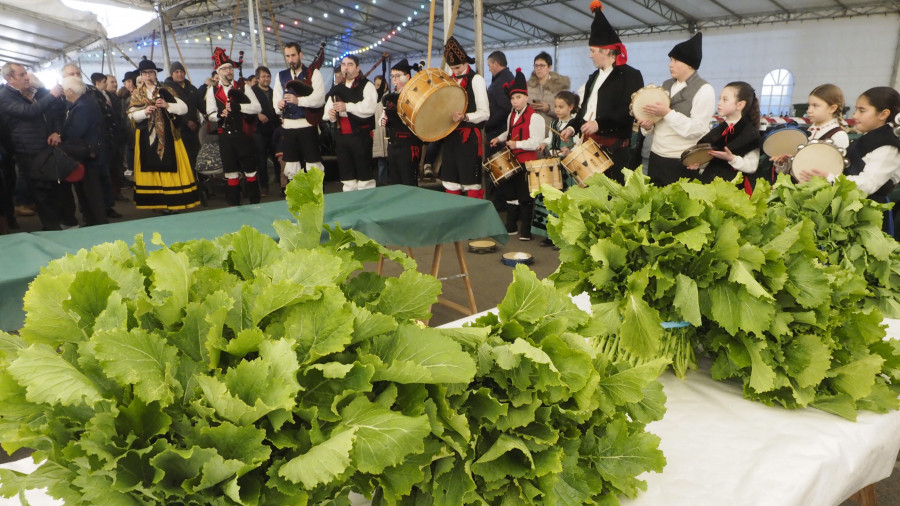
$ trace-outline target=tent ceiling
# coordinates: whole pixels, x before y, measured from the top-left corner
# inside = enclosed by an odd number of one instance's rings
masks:
[[[310,53],[322,40],[327,42],[326,59],[337,57],[345,52],[368,46],[384,37],[385,41],[372,51],[359,55],[364,60],[375,60],[384,50],[396,56],[421,57],[427,49],[429,4],[422,0],[258,0],[264,26],[274,28],[266,33],[266,44],[272,51],[279,48],[276,28],[282,42],[297,41]],[[605,0],[604,12],[623,37],[668,32],[687,32],[703,29],[900,13],[900,0],[677,0]],[[90,14],[71,10],[59,5],[58,0],[3,0],[0,11],[0,60],[7,59],[29,63],[47,60],[66,50],[84,46],[103,37],[102,30]],[[484,42],[487,49],[563,43],[584,40],[589,32],[592,17],[588,10],[589,0],[484,0]],[[159,0],[159,6],[169,15],[179,40],[234,38],[242,50],[250,46],[246,0],[241,0],[235,28],[235,0]],[[474,12],[471,0],[462,0],[453,33],[468,48],[474,47]],[[121,46],[149,42],[159,23],[150,23],[132,34],[115,39]],[[152,9],[155,3],[150,0],[93,0],[105,4]],[[436,12],[434,49],[439,49],[444,31],[443,8],[439,1]],[[276,21],[273,27],[270,6]],[[49,2],[59,7],[46,8]]]
[[[424,54],[427,46],[429,5],[423,0],[341,0],[325,2],[317,0],[268,0],[279,28],[281,42],[299,41],[304,48],[316,48],[321,41],[328,41],[326,57],[333,58],[345,52],[370,45],[391,33],[404,21],[408,24],[374,50],[361,55],[362,59],[376,59],[383,50],[396,55],[416,57]],[[762,24],[883,14],[900,13],[900,0],[681,0],[608,0],[603,2],[606,15],[623,36]],[[588,10],[589,0],[483,0],[484,16],[484,40],[486,48],[516,47],[526,45],[543,45],[583,40],[590,29],[592,17]],[[249,39],[240,32],[248,33],[247,2],[242,0],[236,30],[232,29],[235,17],[235,0],[174,1],[183,8],[172,21],[179,39],[199,39],[234,36],[239,43],[249,45]],[[462,0],[453,34],[469,48],[474,46],[474,12],[471,0]],[[435,48],[439,48],[444,27],[442,5],[438,3],[435,24]],[[266,0],[259,0],[265,27],[273,26]],[[278,44],[274,30],[266,33],[266,45],[277,50]],[[138,37],[125,37],[122,42],[135,43],[146,41],[151,34],[141,32]],[[104,0],[146,5],[147,0]]]
[[[106,35],[104,28],[99,24],[93,14],[67,8],[57,0],[4,0],[0,5],[0,62],[10,61],[33,66],[60,56],[68,51],[85,46]]]

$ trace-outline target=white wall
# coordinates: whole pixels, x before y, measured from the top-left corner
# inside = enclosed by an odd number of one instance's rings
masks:
[[[703,60],[698,73],[715,87],[717,93],[730,81],[742,80],[751,84],[759,95],[764,75],[777,68],[786,68],[794,74],[795,85],[791,103],[805,103],[809,92],[818,85],[831,82],[843,89],[848,105],[852,105],[861,93],[870,87],[890,85],[897,48],[900,16],[894,15],[738,28],[713,30],[703,32]],[[642,71],[646,83],[660,84],[668,77],[668,53],[676,43],[688,38],[686,33],[678,33],[627,38],[623,40],[628,50],[629,64]],[[558,61],[553,62],[556,71],[571,78],[573,90],[582,85],[593,70],[586,42],[560,46]],[[544,49],[553,56],[555,48],[537,46],[505,51],[511,70],[520,67],[530,76],[534,56]]]

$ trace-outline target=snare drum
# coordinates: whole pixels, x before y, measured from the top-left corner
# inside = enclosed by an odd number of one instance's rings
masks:
[[[611,158],[607,155],[593,139],[586,139],[582,144],[573,148],[568,156],[562,160],[562,165],[573,177],[580,187],[586,187],[585,181],[595,174],[602,173],[613,165]]]
[[[495,185],[499,185],[505,182],[510,178],[522,170],[522,167],[516,159],[512,152],[507,147],[497,153],[487,160],[483,167],[489,172],[492,181]]]
[[[663,89],[654,85],[648,85],[633,93],[631,97],[630,112],[633,117],[638,121],[650,120],[655,123],[663,118],[660,116],[656,116],[645,113],[643,109],[646,106],[658,102],[666,104],[670,104],[670,98],[667,92]]]
[[[712,145],[708,143],[701,143],[703,144],[698,144],[684,151],[681,156],[681,162],[686,167],[693,165],[701,165],[710,162],[713,157],[709,152],[713,149]]]
[[[399,117],[413,132],[416,136],[426,142],[433,142],[449,135],[459,125],[451,120],[451,113],[456,111],[465,112],[468,102],[467,93],[450,75],[437,68],[429,68],[419,72],[409,80],[400,92],[397,110]]]
[[[796,177],[796,173],[802,170],[819,169],[834,175],[840,175],[849,164],[849,160],[845,159],[843,150],[835,146],[831,140],[822,141],[814,140],[805,146],[801,146],[796,155],[792,158],[791,169],[792,174]]]
[[[807,145],[809,141],[807,134],[797,126],[784,124],[774,127],[766,133],[763,139],[762,149],[771,159],[783,155],[797,155],[799,147]]]
[[[476,240],[468,242],[468,248],[470,252],[481,254],[494,252],[496,249],[496,243],[491,240]]]
[[[532,193],[539,190],[540,186],[546,184],[551,186],[559,190],[563,190],[563,178],[561,173],[560,162],[559,158],[549,158],[525,162],[525,169],[528,176],[529,191]]]

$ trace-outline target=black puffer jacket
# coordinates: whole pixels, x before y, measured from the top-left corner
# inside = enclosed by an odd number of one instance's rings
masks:
[[[47,139],[52,132],[60,133],[65,114],[65,105],[63,100],[55,97],[45,90],[39,90],[33,102],[24,97],[19,91],[7,85],[0,88],[0,112],[9,129],[14,152],[30,155],[36,154],[47,145]]]

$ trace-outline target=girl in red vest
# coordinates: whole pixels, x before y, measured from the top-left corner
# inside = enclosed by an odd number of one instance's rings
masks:
[[[507,125],[507,130],[490,141],[492,146],[496,146],[504,141],[519,163],[523,165],[527,162],[537,160],[537,151],[543,141],[545,129],[545,121],[528,103],[527,81],[521,69],[517,69],[514,81],[504,85],[510,97],[512,108]],[[525,241],[531,240],[531,227],[533,207],[533,200],[530,195],[525,171],[522,170],[504,182],[512,188],[511,196],[516,200],[507,201],[507,230],[510,235],[519,235],[519,239]]]

